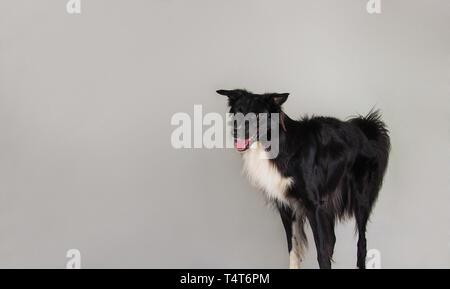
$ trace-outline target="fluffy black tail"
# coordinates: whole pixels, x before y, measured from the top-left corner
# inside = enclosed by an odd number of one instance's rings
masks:
[[[365,135],[377,152],[377,157],[379,166],[380,174],[381,178],[384,174],[387,166],[389,156],[390,148],[390,139],[388,134],[389,132],[386,126],[382,120],[380,114],[379,110],[371,110],[368,115],[355,118],[350,120],[350,122],[357,126]]]

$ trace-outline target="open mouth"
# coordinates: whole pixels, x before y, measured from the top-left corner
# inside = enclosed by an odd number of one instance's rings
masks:
[[[242,140],[240,139],[235,139],[235,146],[236,150],[240,152],[244,151],[248,149],[251,142],[252,140],[253,142],[254,137],[252,137],[250,138]]]

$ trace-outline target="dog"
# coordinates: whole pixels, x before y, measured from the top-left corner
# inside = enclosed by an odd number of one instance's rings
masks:
[[[390,140],[388,130],[382,120],[379,111],[371,110],[367,116],[357,116],[346,121],[342,121],[332,117],[304,117],[298,120],[292,119],[283,112],[282,107],[289,95],[288,93],[275,93],[255,94],[242,89],[218,90],[218,94],[227,96],[231,114],[254,114],[257,118],[261,115],[277,116],[278,135],[270,135],[274,127],[268,126],[264,129],[260,124],[253,133],[245,123],[234,121],[233,135],[236,149],[242,153],[245,171],[252,183],[265,193],[267,199],[278,209],[286,234],[291,268],[299,268],[307,240],[303,226],[307,220],[312,230],[317,251],[317,259],[320,269],[330,269],[336,239],[334,229],[336,221],[355,216],[358,234],[357,251],[357,267],[364,270],[367,251],[366,244],[366,225],[381,188],[388,161],[390,149]],[[278,138],[278,155],[273,158],[264,157],[269,149],[262,140],[263,136],[271,138]],[[244,133],[238,134],[238,130],[244,128]]]

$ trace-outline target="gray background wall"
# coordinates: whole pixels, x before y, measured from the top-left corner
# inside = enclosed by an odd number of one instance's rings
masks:
[[[450,2],[445,0],[414,1],[410,0],[382,1],[382,14],[370,15],[365,11],[366,0],[326,1],[270,1],[82,0],[82,15],[70,15],[65,11],[66,0],[1,0],[0,8],[0,267],[28,268],[65,267],[67,250],[73,248],[81,250],[83,267],[163,268],[286,268],[288,264],[284,233],[278,215],[266,207],[263,198],[240,174],[240,155],[231,149],[174,150],[170,143],[170,118],[176,112],[193,113],[193,104],[202,104],[205,112],[226,112],[225,98],[214,93],[217,88],[245,87],[256,92],[280,91],[292,93],[284,109],[293,117],[304,114],[333,115],[341,118],[369,111],[374,104],[383,111],[384,119],[390,127],[393,147],[385,183],[368,229],[368,247],[379,249],[383,268],[450,268],[449,152],[450,136]],[[356,261],[356,244],[353,221],[338,226],[334,268],[354,268]],[[308,227],[310,246],[303,268],[317,268],[314,244]]]

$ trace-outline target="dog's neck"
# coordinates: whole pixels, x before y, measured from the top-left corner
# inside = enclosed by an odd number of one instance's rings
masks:
[[[243,171],[248,177],[251,183],[256,187],[264,191],[269,199],[282,203],[287,203],[286,192],[293,182],[292,178],[284,177],[280,172],[276,164],[267,158],[267,153],[260,142],[255,142],[243,155],[244,164]]]

